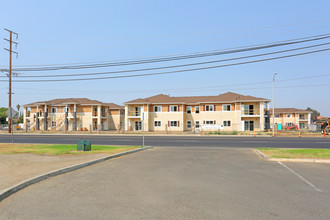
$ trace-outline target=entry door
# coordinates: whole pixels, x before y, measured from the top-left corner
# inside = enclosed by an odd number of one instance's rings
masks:
[[[135,124],[135,130],[138,131],[142,130],[142,125],[141,121],[136,121]]]
[[[254,121],[244,121],[244,130],[247,131],[254,131]]]
[[[141,112],[141,107],[135,107],[135,116],[140,116]]]

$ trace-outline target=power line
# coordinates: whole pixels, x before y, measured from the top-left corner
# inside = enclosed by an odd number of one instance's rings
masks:
[[[162,75],[176,73],[195,71],[211,69],[241,65],[268,61],[280,59],[287,58],[304,55],[322,52],[330,50],[330,48],[326,48],[324,49],[323,49],[294,54],[283,56],[268,58],[256,60],[228,64],[222,65],[203,67],[188,69],[171,71],[155,73],[149,73],[141,74],[129,75],[105,77],[89,78],[68,79],[64,79],[32,80],[14,80],[14,82],[45,82],[76,81],[97,80],[106,79],[125,78],[138,77],[147,76]],[[4,80],[0,80],[1,81],[6,81]]]
[[[252,58],[256,57],[265,56],[281,53],[284,53],[293,51],[306,49],[311,48],[328,45],[330,44],[330,42],[326,42],[328,43],[325,43],[314,45],[303,47],[296,48],[285,50],[266,53],[247,56],[231,58],[225,59],[202,62],[185,64],[169,66],[157,67],[151,68],[133,69],[129,70],[113,71],[104,72],[92,73],[69,74],[48,75],[45,73],[37,73],[40,74],[45,74],[43,75],[34,76],[28,75],[20,75],[16,77],[23,78],[38,78],[59,77],[66,77],[81,76],[102,75],[106,75],[122,73],[138,72],[143,71],[147,71],[165,69],[176,68],[192,66],[209,64],[214,63],[231,61],[235,60]]]
[[[302,43],[330,38],[330,34],[325,34],[321,35],[318,35],[310,37],[301,38],[298,40],[291,40],[283,41],[279,43],[264,44],[261,46],[257,46],[243,47],[242,49],[224,50],[219,50],[208,52],[202,53],[204,52],[198,52],[186,55],[172,56],[158,58],[144,59],[128,61],[116,62],[101,63],[95,64],[86,64],[70,66],[54,66],[34,68],[17,68],[12,70],[17,71],[48,71],[68,69],[76,69],[97,68],[108,67],[121,66],[143,64],[160,62],[175,61],[180,60],[197,58],[213,56],[243,52],[251,51],[255,50],[266,49],[275,47],[291,45],[295,44]],[[0,69],[1,71],[5,72],[9,70],[6,69]]]
[[[15,89],[18,89],[28,90],[41,91],[64,92],[66,93],[68,92],[73,93],[71,92],[82,93],[122,93],[126,92],[130,93],[141,92],[148,92],[169,91],[180,91],[180,90],[184,91],[204,89],[208,89],[213,88],[213,89],[220,88],[226,88],[238,86],[246,86],[259,84],[263,84],[272,83],[272,81],[258,81],[260,82],[246,83],[235,84],[227,85],[229,84],[223,85],[208,86],[198,87],[179,88],[171,89],[167,89],[163,88],[163,89],[142,90],[126,90],[108,91],[102,90],[104,91],[98,91],[92,90],[94,91],[78,90],[68,90],[60,89],[62,90],[46,89],[27,88],[19,87]],[[279,80],[276,81],[278,82],[282,82],[295,81],[299,80],[317,78],[330,76],[330,74],[318,74],[320,75],[315,75],[302,77],[298,77]],[[9,88],[1,88],[5,90]]]

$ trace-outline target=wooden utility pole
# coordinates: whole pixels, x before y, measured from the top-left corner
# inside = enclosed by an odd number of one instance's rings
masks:
[[[9,85],[9,93],[8,91],[9,99],[8,108],[11,112],[11,107],[12,107],[11,103],[12,87],[11,83],[12,71],[12,53],[16,53],[14,54],[18,55],[18,53],[12,50],[12,44],[14,43],[16,46],[17,48],[18,43],[12,40],[12,35],[14,34],[16,35],[16,39],[18,38],[18,34],[10,30],[6,29],[5,30],[9,32],[9,40],[5,38],[3,39],[9,42],[9,49],[5,48],[3,48],[9,52],[9,67],[8,71]],[[12,131],[12,119],[10,116],[8,119],[8,133],[11,133]]]

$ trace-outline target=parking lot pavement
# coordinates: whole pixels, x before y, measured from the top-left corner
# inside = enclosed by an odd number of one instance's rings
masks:
[[[311,183],[317,188],[321,190],[322,192],[330,194],[330,164],[320,163],[303,163],[285,162],[287,163],[283,163],[297,174],[304,178],[306,180]]]
[[[325,184],[330,180],[328,165],[301,164],[270,162],[262,160],[250,149],[226,149],[205,147],[201,148],[167,148],[163,147],[145,151],[102,163],[44,181],[29,187],[8,198],[0,203],[0,219],[330,219],[329,207],[330,201],[329,187]],[[314,184],[320,191],[303,181],[300,176]],[[282,165],[285,165],[297,174],[295,174]]]

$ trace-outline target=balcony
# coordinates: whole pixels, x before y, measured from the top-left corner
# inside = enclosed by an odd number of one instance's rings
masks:
[[[304,116],[299,116],[299,121],[308,121],[308,119]]]
[[[244,109],[246,110],[242,110],[241,115],[241,116],[246,117],[251,117],[260,116],[260,110],[248,109]]]
[[[128,117],[131,118],[140,118],[141,116],[141,111],[129,111],[128,113]]]

